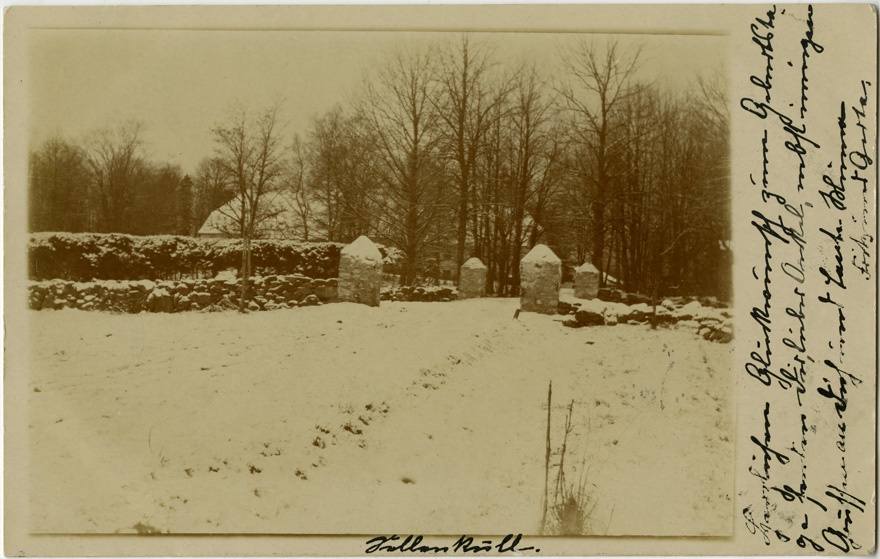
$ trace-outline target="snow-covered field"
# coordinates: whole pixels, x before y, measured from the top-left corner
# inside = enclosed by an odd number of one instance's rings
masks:
[[[553,381],[553,448],[561,446],[565,408],[574,399],[574,425],[566,456],[570,481],[585,473],[592,508],[590,526],[596,534],[725,535],[732,529],[733,391],[729,352],[733,346],[700,340],[691,329],[671,330],[626,325],[570,329],[553,317],[524,313],[512,320],[519,300],[484,299],[443,303],[383,303],[378,309],[346,303],[241,315],[233,312],[121,315],[70,310],[29,313],[32,352],[29,391],[31,525],[33,532],[316,533],[536,534],[540,520],[544,478],[547,386]]]

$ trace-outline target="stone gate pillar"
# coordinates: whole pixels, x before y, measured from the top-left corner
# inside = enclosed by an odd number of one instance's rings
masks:
[[[600,273],[598,269],[589,262],[585,262],[575,271],[574,286],[574,294],[576,298],[587,299],[592,299],[597,297],[600,277]]]
[[[556,314],[559,297],[559,291],[561,280],[561,261],[550,248],[542,244],[538,244],[520,261],[520,307],[522,311],[535,312],[546,314]]]
[[[372,306],[379,306],[380,294],[382,282],[383,260],[380,252],[374,243],[367,236],[361,236],[340,251],[337,292],[339,301],[360,303]]]
[[[485,295],[485,290],[487,271],[487,267],[483,264],[479,258],[473,257],[464,263],[460,269],[460,276],[458,288],[458,299],[480,298]]]

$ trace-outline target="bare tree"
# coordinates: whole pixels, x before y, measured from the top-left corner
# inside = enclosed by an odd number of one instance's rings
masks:
[[[89,209],[87,188],[89,177],[84,154],[80,148],[66,139],[56,137],[48,140],[36,151],[31,153],[29,175],[30,182],[29,199],[29,225],[31,231],[70,231],[75,232],[89,230]]]
[[[281,104],[277,103],[253,115],[241,106],[232,109],[226,123],[215,126],[212,130],[216,145],[216,153],[237,191],[237,199],[223,208],[229,208],[229,216],[236,224],[242,241],[241,288],[238,311],[244,312],[244,304],[248,290],[251,271],[251,244],[260,222],[266,219],[265,204],[267,197],[277,186],[281,171],[281,155],[278,116]]]
[[[370,206],[370,197],[375,187],[372,175],[375,153],[372,137],[360,117],[347,115],[339,105],[313,121],[307,143],[304,147],[304,155],[308,169],[305,178],[310,200],[314,205],[314,215],[318,227],[329,241],[349,242],[361,235],[369,233],[373,226],[371,217],[374,212]]]
[[[125,223],[117,231],[138,235],[177,234],[180,211],[179,202],[181,185],[183,174],[179,166],[166,163],[160,164],[144,161],[141,166],[138,183],[130,195],[130,203],[126,213]]]
[[[87,149],[82,149],[69,141],[57,138],[51,139],[31,155],[31,178],[30,209],[32,230],[116,232],[140,235],[189,233],[190,216],[189,186],[178,165],[150,162],[144,158],[141,137],[142,125],[135,121],[100,129],[87,136]]]
[[[626,101],[622,110],[625,129],[623,136],[625,140],[623,159],[626,163],[620,171],[618,195],[614,200],[613,235],[616,241],[613,245],[616,251],[612,259],[617,267],[616,276],[628,290],[644,290],[646,278],[650,277],[648,267],[652,260],[654,235],[653,228],[663,201],[657,198],[658,172],[664,160],[659,154],[663,138],[672,132],[666,129],[660,95],[654,88],[638,86]]]
[[[427,249],[443,237],[442,219],[448,219],[448,204],[444,197],[444,172],[438,149],[440,119],[431,101],[436,93],[436,83],[433,77],[433,60],[428,50],[414,49],[405,54],[399,52],[373,81],[366,84],[364,97],[360,105],[360,112],[373,131],[379,155],[375,173],[382,199],[374,202],[378,224],[388,242],[402,251],[404,258],[400,282],[406,286],[416,280]]]
[[[726,77],[720,73],[716,73],[708,77],[702,76],[697,76],[697,82],[700,92],[696,100],[699,107],[703,110],[706,121],[715,133],[723,136],[729,132],[730,115],[728,101]]]
[[[179,184],[176,200],[176,218],[175,233],[181,235],[186,235],[191,236],[195,234],[195,225],[193,217],[193,202],[194,190],[192,177],[185,173]]]
[[[537,244],[543,229],[547,228],[553,220],[554,208],[552,203],[558,184],[560,160],[560,148],[557,130],[554,126],[552,104],[546,85],[534,65],[518,71],[510,122],[515,142],[513,152],[514,164],[514,225],[512,251],[512,291],[517,294],[520,282],[518,263],[522,256],[523,244],[531,247]],[[531,217],[526,224],[526,216]]]
[[[294,209],[298,219],[301,232],[300,236],[303,241],[309,242],[314,216],[310,200],[307,183],[307,174],[306,149],[300,137],[296,135],[291,145],[289,157],[285,163],[284,182],[287,193],[292,198]]]
[[[91,176],[90,184],[93,198],[96,202],[98,230],[104,232],[122,232],[125,227],[127,215],[131,208],[133,194],[144,175],[144,164],[142,135],[143,123],[131,121],[116,126],[102,129],[92,134],[87,141],[87,160]]]
[[[196,233],[206,221],[211,213],[234,198],[236,194],[236,189],[226,171],[223,161],[217,157],[206,157],[199,162],[194,180],[193,209],[194,229]]]
[[[571,117],[571,130],[577,140],[583,145],[590,156],[593,167],[588,184],[581,185],[590,191],[591,229],[591,256],[593,264],[603,272],[602,284],[609,264],[605,261],[606,226],[606,208],[610,194],[613,169],[619,158],[621,146],[619,132],[624,120],[618,116],[624,102],[634,91],[629,82],[637,67],[641,49],[628,53],[624,52],[615,41],[610,41],[602,48],[587,40],[583,40],[575,47],[562,55],[562,61],[569,79],[558,88],[564,105]]]
[[[472,195],[472,180],[480,150],[493,119],[500,118],[504,113],[497,110],[503,103],[510,86],[502,82],[493,84],[489,74],[494,65],[487,46],[473,43],[468,35],[464,33],[456,43],[447,44],[439,53],[440,63],[437,70],[438,94],[432,99],[443,125],[440,129],[443,151],[446,157],[453,162],[453,174],[458,196],[456,242],[456,283],[464,260],[468,221],[471,216],[469,206]]]
[[[624,103],[621,116],[625,129],[620,134],[623,154],[615,172],[614,193],[609,198],[610,211],[607,216],[608,261],[626,290],[660,294],[674,287],[689,293],[722,292],[729,272],[729,262],[725,263],[722,246],[729,237],[727,150],[726,121],[712,117],[719,114],[688,94],[678,95],[646,86],[632,88],[634,93]]]

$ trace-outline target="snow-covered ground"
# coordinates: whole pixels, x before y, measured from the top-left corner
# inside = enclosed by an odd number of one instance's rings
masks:
[[[547,386],[553,381],[553,448],[560,448],[565,408],[574,399],[574,424],[565,458],[570,481],[585,473],[592,509],[590,526],[595,533],[662,535],[725,535],[732,529],[733,408],[729,345],[700,340],[694,332],[625,325],[572,329],[561,326],[560,318],[526,313],[513,320],[518,300],[484,299],[442,303],[383,303],[378,309],[349,303],[239,315],[234,312],[120,315],[72,310],[30,312],[32,355],[29,390],[31,524],[33,532],[319,533],[536,534],[540,522],[544,477]]]

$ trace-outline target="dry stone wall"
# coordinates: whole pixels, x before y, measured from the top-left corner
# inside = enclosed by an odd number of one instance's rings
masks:
[[[455,288],[443,286],[400,286],[402,287],[383,289],[380,297],[382,301],[423,302],[450,302],[456,300],[457,293]]]
[[[682,329],[690,329],[704,339],[721,343],[729,343],[734,339],[733,316],[731,309],[716,306],[712,306],[715,302],[707,300],[705,306],[698,300],[687,301],[681,298],[664,299],[656,308],[644,302],[630,304],[595,299],[575,301],[560,301],[558,308],[559,314],[573,316],[562,323],[566,326],[576,328],[594,326],[615,326],[619,324],[640,325],[648,325],[655,327]]]
[[[35,310],[73,308],[79,309],[136,313],[144,311],[153,312],[180,312],[216,308],[237,308],[241,285],[239,279],[215,279],[167,281],[154,282],[148,280],[75,282],[63,280],[53,280],[41,282],[30,282],[28,289],[29,307]],[[251,287],[246,297],[248,309],[253,311],[316,305],[337,301],[337,279],[314,279],[296,274],[294,275],[258,277],[251,278]]]

